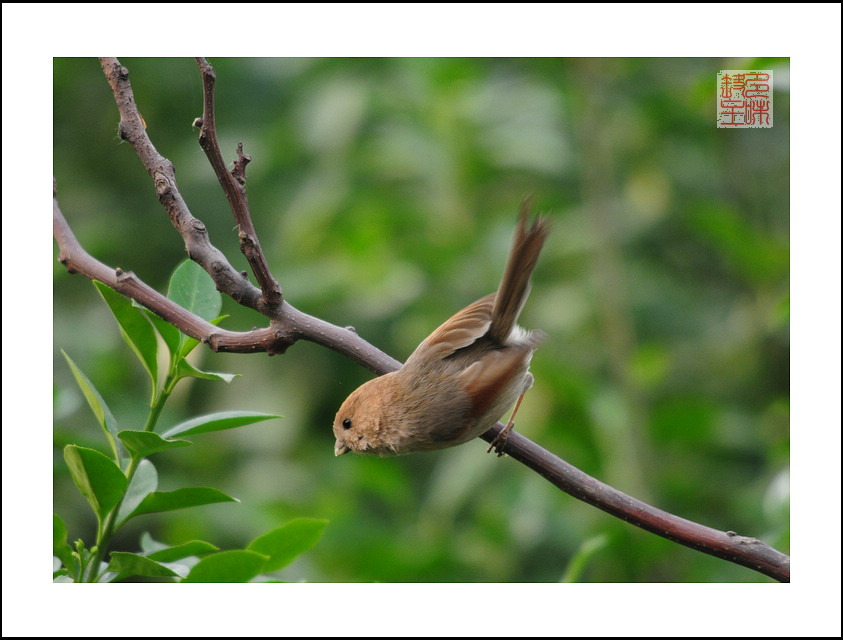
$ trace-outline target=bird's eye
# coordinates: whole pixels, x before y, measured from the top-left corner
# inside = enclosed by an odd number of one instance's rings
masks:
[[[342,422],[342,426],[346,429],[350,429],[352,425],[351,419],[349,418],[345,418]]]

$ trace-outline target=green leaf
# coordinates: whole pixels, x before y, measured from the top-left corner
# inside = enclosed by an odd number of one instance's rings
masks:
[[[227,316],[219,316],[215,317],[221,307],[221,298],[211,278],[197,264],[190,260],[186,260],[174,269],[170,280],[167,297],[186,309],[215,324]],[[142,306],[135,304],[144,310],[166,344],[173,358],[180,360],[193,350],[200,341],[182,334],[177,328]]]
[[[53,582],[70,583],[75,582],[69,570],[63,566],[62,560],[55,556],[53,558]]]
[[[149,558],[157,561],[166,562],[171,562],[192,556],[197,556],[218,551],[218,547],[205,541],[198,540],[194,540],[183,544],[165,548],[148,554]]]
[[[74,481],[82,494],[88,501],[101,523],[110,509],[114,507],[124,494],[128,485],[126,477],[113,461],[98,451],[74,445],[67,445],[64,450],[64,458],[69,468]]]
[[[54,514],[53,539],[53,549],[56,556],[61,557],[63,548],[65,545],[70,549],[69,545],[67,543],[67,531],[66,526],[61,518],[56,514]]]
[[[610,538],[606,535],[603,534],[584,540],[569,562],[565,573],[560,581],[567,583],[576,582],[580,580],[585,569],[589,561],[600,551],[607,546]]]
[[[261,573],[268,557],[255,552],[246,550],[229,550],[208,556],[195,565],[183,582],[247,582]]]
[[[178,328],[166,321],[156,314],[135,302],[136,308],[141,308],[161,336],[167,347],[171,355],[171,357],[178,353],[181,333]]]
[[[140,537],[140,547],[144,555],[151,556],[153,552],[168,548],[169,546],[152,538],[152,536],[147,532],[143,532]]]
[[[197,417],[179,424],[166,431],[162,436],[168,438],[177,435],[192,435],[230,429],[262,421],[282,417],[277,415],[246,411],[228,411]]]
[[[170,280],[167,297],[189,311],[208,321],[218,316],[222,304],[221,297],[211,277],[196,263],[191,260],[187,259],[176,267]],[[193,338],[181,333],[180,340],[180,347],[177,353],[180,359],[186,356],[199,343]]]
[[[215,489],[207,487],[187,487],[168,492],[151,492],[125,520],[147,513],[177,510],[201,505],[225,502],[239,502],[239,501]]]
[[[158,452],[174,448],[186,447],[192,445],[191,441],[183,440],[168,440],[153,432],[146,431],[124,430],[117,435],[134,457],[145,457]]]
[[[177,355],[179,360],[183,360],[188,355],[192,352],[195,347],[199,344],[199,340],[196,339],[185,334],[181,334],[181,344]],[[210,324],[217,325],[229,315],[225,314],[209,320]]]
[[[313,547],[321,537],[328,522],[323,519],[299,518],[255,539],[246,549],[269,556],[269,560],[264,568],[263,572],[271,572],[276,571],[290,564],[297,556]]]
[[[145,314],[138,309],[134,308],[129,300],[109,287],[95,280],[94,284],[117,320],[120,327],[121,335],[143,365],[151,379],[152,390],[150,404],[154,402],[158,389],[157,340],[153,329]]]
[[[240,374],[235,374],[201,371],[195,367],[185,359],[181,359],[178,364],[178,374],[179,378],[188,377],[193,377],[211,380],[220,380],[229,383],[235,378],[240,376]]]
[[[171,569],[149,558],[132,553],[124,552],[112,552],[110,555],[110,562],[107,569],[118,574],[117,580],[130,576],[165,577],[178,577],[178,574]]]
[[[77,382],[96,418],[103,429],[116,460],[122,460],[126,453],[117,439],[119,426],[114,416],[97,390],[86,376],[81,371],[67,353],[62,350],[62,353],[67,361]]]
[[[183,333],[180,336],[180,346],[177,355],[179,362],[183,361],[193,350],[200,342],[196,339]]]
[[[196,263],[190,259],[186,259],[178,265],[171,276],[167,296],[171,300],[186,309],[208,321],[218,316],[222,305],[221,298],[211,277]]]
[[[118,530],[131,515],[134,510],[142,503],[145,498],[157,489],[158,483],[157,471],[154,465],[148,460],[142,460],[135,471],[132,478],[120,507],[117,517],[117,524],[114,530]]]
[[[199,341],[182,333],[179,329],[166,321],[156,314],[136,303],[136,307],[142,309],[158,331],[168,348],[172,359],[179,361],[183,360],[199,343]],[[222,315],[210,320],[211,324],[216,325],[229,315]]]
[[[53,541],[53,554],[60,559],[63,565],[69,569],[73,569],[73,550],[67,542],[67,531],[65,523],[58,515],[54,514]]]

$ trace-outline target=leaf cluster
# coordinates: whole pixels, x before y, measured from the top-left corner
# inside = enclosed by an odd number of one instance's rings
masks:
[[[327,520],[298,518],[253,540],[246,548],[222,551],[210,542],[196,539],[170,546],[153,539],[148,533],[142,534],[139,552],[112,551],[106,564],[103,558],[114,535],[129,521],[145,514],[180,510],[203,505],[238,501],[220,490],[204,486],[188,486],[169,491],[158,491],[158,471],[150,458],[153,454],[191,446],[193,442],[185,437],[231,429],[279,417],[252,411],[226,411],[196,417],[156,431],[162,409],[178,383],[188,377],[229,383],[235,375],[201,370],[186,359],[198,343],[144,308],[138,307],[102,283],[93,283],[119,324],[121,334],[149,377],[151,391],[147,422],[141,430],[122,428],[99,391],[67,353],[63,354],[108,443],[108,453],[71,443],[63,448],[63,457],[75,485],[89,505],[97,521],[96,542],[88,547],[81,538],[69,545],[66,524],[54,513],[53,539],[54,580],[64,582],[109,582],[140,578],[192,582],[245,582],[282,569],[319,540]],[[216,325],[220,320],[221,298],[205,271],[188,259],[178,266],[170,279],[168,298]],[[165,377],[159,380],[158,363],[160,344],[168,362]]]

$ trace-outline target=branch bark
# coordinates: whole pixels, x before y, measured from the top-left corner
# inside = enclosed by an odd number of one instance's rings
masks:
[[[226,170],[217,141],[213,114],[215,74],[205,58],[196,58],[203,77],[204,113],[195,123],[200,129],[200,143],[217,175],[237,222],[243,250],[261,288],[251,285],[245,272],[237,272],[220,251],[211,244],[204,223],[192,216],[178,189],[171,162],[159,154],[147,135],[130,87],[128,70],[115,58],[102,58],[101,65],[114,93],[121,119],[119,132],[133,147],[155,183],[158,198],[184,242],[188,255],[209,273],[220,291],[269,318],[269,327],[245,332],[233,332],[216,327],[182,308],[141,281],[132,273],[109,267],[88,254],[74,236],[59,207],[54,183],[53,217],[54,236],[60,249],[59,261],[70,271],[102,282],[146,307],[185,333],[205,343],[214,351],[283,353],[298,340],[307,340],[339,352],[379,375],[401,368],[400,363],[359,337],[352,328],[341,328],[299,311],[283,299],[281,287],[272,275],[260,247],[247,204],[245,185],[245,167],[249,159],[238,144],[238,159],[231,171]],[[568,494],[646,530],[689,547],[757,571],[782,582],[790,582],[790,558],[757,539],[720,531],[675,516],[639,501],[591,477],[514,431],[505,439],[505,452]],[[491,443],[505,425],[498,423],[480,437]]]
[[[267,262],[261,249],[257,234],[253,225],[247,201],[245,185],[246,180],[245,169],[251,158],[243,153],[242,141],[238,145],[238,158],[231,172],[227,172],[216,134],[214,102],[215,71],[205,58],[196,58],[203,80],[204,105],[202,118],[194,122],[200,129],[199,143],[209,160],[228,200],[239,230],[240,248],[250,265],[262,291],[263,302],[271,309],[282,303],[283,299],[281,287],[272,276]]]

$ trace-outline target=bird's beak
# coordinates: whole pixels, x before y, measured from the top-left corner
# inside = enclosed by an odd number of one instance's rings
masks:
[[[335,446],[335,456],[340,456],[345,454],[349,452],[350,450],[344,441],[337,440]]]

